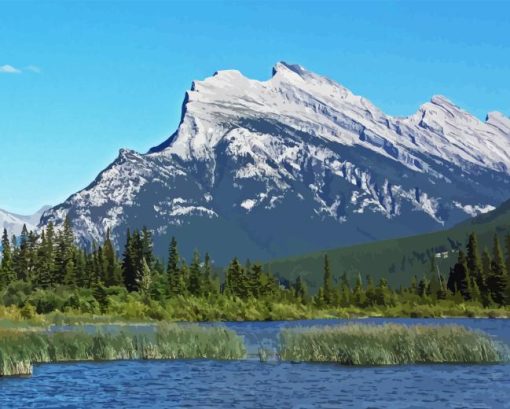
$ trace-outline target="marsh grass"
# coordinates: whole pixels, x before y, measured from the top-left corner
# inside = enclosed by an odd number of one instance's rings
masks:
[[[380,326],[354,324],[345,326],[317,327],[306,329],[285,329],[280,334],[280,345],[279,355],[281,360],[296,362],[325,362],[360,366],[411,364],[420,363],[462,363],[469,364],[501,362],[506,359],[504,348],[485,333],[470,330],[461,326],[411,326],[388,324]]]
[[[81,331],[51,333],[40,331],[0,330],[0,376],[21,375],[28,375],[32,373],[32,365],[36,363],[45,363],[79,361],[101,361],[135,359],[214,359],[227,360],[244,358],[246,352],[242,338],[230,330],[220,327],[201,327],[194,325],[183,326],[175,325],[161,325],[154,333],[144,334],[133,334],[125,331],[115,334],[104,332],[88,333]]]

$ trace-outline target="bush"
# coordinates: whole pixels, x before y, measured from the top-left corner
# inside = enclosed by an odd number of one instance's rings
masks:
[[[29,295],[32,292],[32,288],[30,284],[22,281],[15,281],[10,284],[5,290],[2,296],[3,305],[8,306],[14,305],[20,307],[24,305]]]
[[[58,310],[63,310],[66,303],[66,298],[57,294],[57,293],[52,291],[39,289],[34,292],[30,296],[27,300],[30,304],[34,305],[38,314],[44,314],[52,312]]]

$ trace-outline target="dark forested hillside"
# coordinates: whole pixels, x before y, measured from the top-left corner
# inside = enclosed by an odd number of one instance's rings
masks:
[[[392,286],[409,285],[415,276],[420,277],[430,272],[431,259],[433,256],[442,273],[447,275],[450,267],[457,261],[458,249],[466,244],[468,236],[471,232],[476,232],[479,239],[481,251],[486,248],[491,249],[494,233],[505,238],[510,232],[510,201],[506,201],[495,210],[464,222],[450,229],[429,234],[401,238],[348,247],[332,249],[284,259],[275,260],[266,264],[271,272],[277,275],[291,280],[301,276],[313,290],[321,285],[324,253],[329,256],[333,277],[337,280],[345,272],[350,278],[355,277],[359,272],[363,275],[369,274],[375,279],[386,277]],[[508,241],[503,244],[508,247]]]

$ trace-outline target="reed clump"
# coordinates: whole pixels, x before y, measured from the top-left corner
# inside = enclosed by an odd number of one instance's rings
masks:
[[[25,375],[32,374],[32,364],[77,361],[101,361],[135,359],[211,359],[230,360],[243,358],[246,352],[242,338],[232,331],[222,327],[202,327],[194,325],[161,325],[154,333],[140,334],[125,332],[115,333],[101,332],[89,333],[82,331],[51,333],[40,331],[0,330],[0,376]]]
[[[359,366],[434,363],[497,363],[506,359],[506,353],[500,344],[483,332],[471,330],[458,325],[422,326],[410,326],[390,324],[382,325],[367,325],[353,324],[344,326],[318,327],[307,329],[286,329],[281,332],[279,356],[282,361],[303,362],[325,362]]]

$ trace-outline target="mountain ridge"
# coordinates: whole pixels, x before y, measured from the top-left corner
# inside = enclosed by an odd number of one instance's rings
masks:
[[[273,69],[273,76],[266,81],[250,80],[236,70],[220,71],[202,81],[194,81],[183,102],[181,120],[177,129],[170,137],[144,154],[122,149],[117,159],[86,188],[44,214],[40,225],[53,221],[58,226],[69,213],[81,241],[100,241],[109,228],[120,246],[125,228],[145,225],[154,231],[161,255],[170,235],[184,237],[185,252],[189,253],[196,246],[203,250],[218,251],[222,262],[232,255],[262,259],[339,245],[345,245],[424,232],[451,226],[466,218],[492,209],[506,199],[510,180],[510,133],[506,133],[507,117],[492,112],[484,123],[443,97],[435,96],[413,115],[403,118],[386,115],[368,100],[353,93],[338,83],[296,65],[277,63]],[[216,230],[229,232],[233,237],[222,237],[230,252],[218,245]]]

